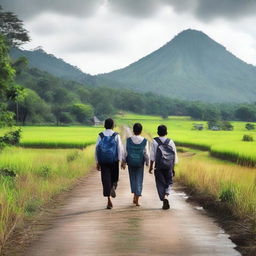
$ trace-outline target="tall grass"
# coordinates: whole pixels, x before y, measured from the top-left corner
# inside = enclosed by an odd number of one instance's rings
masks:
[[[77,178],[83,176],[91,168],[94,161],[94,147],[90,146],[84,150],[60,149],[48,150],[50,149],[33,149],[11,148],[5,148],[0,155],[0,169],[6,168],[15,171],[17,177],[0,176],[0,252],[13,229],[17,224],[22,222],[23,219],[36,213],[42,204],[46,203],[52,196],[69,187],[74,183]]]
[[[242,218],[250,219],[255,226],[256,224],[256,169],[234,165],[228,163],[213,161],[208,157],[203,158],[201,157],[195,157],[193,158],[183,158],[177,169],[177,179],[187,186],[192,188],[205,195],[209,195],[217,201],[221,201],[227,204],[235,216]]]

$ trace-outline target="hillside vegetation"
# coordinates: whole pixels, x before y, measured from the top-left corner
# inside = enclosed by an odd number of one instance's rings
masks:
[[[97,83],[103,85],[118,88],[127,88],[142,92],[148,91],[174,98],[189,100],[197,100],[211,102],[251,102],[255,101],[256,93],[256,67],[247,64],[239,59],[229,52],[221,45],[210,38],[202,32],[190,29],[184,31],[179,34],[172,40],[159,49],[125,68],[97,76]]]

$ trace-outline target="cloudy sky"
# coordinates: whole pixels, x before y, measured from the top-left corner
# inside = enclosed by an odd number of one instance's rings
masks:
[[[107,72],[124,67],[157,49],[170,40],[182,30],[190,28],[203,31],[216,41],[222,44],[231,52],[248,63],[256,65],[256,0],[0,0],[0,5],[6,10],[15,12],[24,21],[25,27],[29,30],[32,41],[22,47],[29,49],[42,46],[45,51],[53,54],[78,67],[86,73],[94,74]]]

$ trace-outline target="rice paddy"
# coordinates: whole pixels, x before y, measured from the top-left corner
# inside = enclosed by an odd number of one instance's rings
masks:
[[[234,127],[234,131],[215,131],[207,130],[207,122],[203,121],[196,121],[192,120],[188,117],[169,117],[167,120],[157,116],[151,117],[140,115],[128,114],[123,116],[118,116],[118,122],[121,123],[132,124],[135,122],[141,122],[144,127],[144,131],[148,133],[153,137],[157,136],[157,126],[160,124],[165,124],[168,128],[168,136],[172,138],[175,141],[176,145],[201,149],[210,151],[213,156],[232,161],[242,165],[251,166],[256,166],[256,130],[252,131],[245,130],[245,122],[231,122]],[[254,141],[242,141],[243,135],[245,134],[251,135],[254,139]],[[201,131],[192,129],[195,123],[204,125],[204,129]]]
[[[98,134],[103,128],[95,127],[74,126],[72,127],[51,127],[37,126],[39,127],[31,126],[22,127],[22,135],[20,143],[20,146],[24,147],[37,148],[83,148],[87,146],[95,143]]]

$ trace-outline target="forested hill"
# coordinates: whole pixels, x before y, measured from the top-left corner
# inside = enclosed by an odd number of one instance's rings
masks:
[[[29,66],[33,68],[37,68],[43,71],[45,71],[57,77],[68,79],[69,80],[73,80],[82,83],[92,84],[92,78],[93,77],[88,74],[84,73],[76,67],[71,65],[67,63],[63,60],[54,56],[54,55],[46,53],[46,52],[39,47],[37,49],[29,51],[30,50],[23,50],[16,48],[11,49],[10,54],[10,55],[13,60],[18,59],[18,58],[23,56],[27,58],[29,62]]]
[[[179,34],[172,40],[156,51],[123,69],[117,70],[110,73],[99,75],[97,78],[97,83],[118,88],[127,88],[141,92],[149,91],[180,99],[191,100],[197,100],[215,102],[250,102],[255,101],[256,95],[256,67],[247,64],[239,59],[229,52],[221,45],[216,42],[203,33],[199,31],[189,29],[184,31]]]

